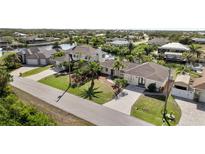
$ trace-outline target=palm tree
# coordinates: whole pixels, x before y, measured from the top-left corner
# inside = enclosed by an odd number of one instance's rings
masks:
[[[101,70],[102,69],[99,63],[95,62],[89,62],[88,65],[88,75],[91,76],[91,84],[89,90],[92,91],[93,91],[94,85],[94,81],[97,77],[98,78],[99,73]]]
[[[140,63],[144,62],[143,61],[144,52],[143,51],[139,51],[135,53],[137,54],[135,55],[139,60]]]
[[[188,47],[190,47],[190,51],[194,54],[196,54],[197,58],[199,58],[202,52],[199,50],[201,47],[195,44],[192,44]]]
[[[192,70],[185,65],[183,65],[178,67],[177,67],[175,71],[176,76],[177,75],[183,73],[190,73],[191,71]]]
[[[183,58],[187,60],[187,63],[190,63],[192,58],[194,57],[192,56],[194,56],[192,52],[188,51],[186,53],[185,51],[182,55]]]
[[[152,52],[154,51],[154,47],[150,45],[146,45],[144,49],[146,54],[147,55],[148,55]]]
[[[113,69],[115,70],[118,70],[119,72],[119,70],[124,68],[123,60],[121,58],[117,57],[117,59],[116,57],[113,65]]]
[[[134,48],[134,46],[132,42],[131,41],[128,45],[129,53],[130,55],[131,53]]]
[[[129,62],[134,62],[135,60],[134,56],[132,55],[127,55],[126,58]]]
[[[63,48],[59,45],[59,42],[55,42],[52,48],[58,50],[58,51]]]

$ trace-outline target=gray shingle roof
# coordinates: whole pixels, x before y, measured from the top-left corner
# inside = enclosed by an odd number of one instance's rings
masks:
[[[21,53],[26,55],[26,58],[31,59],[45,58],[49,58],[57,51],[55,50],[47,50],[42,48],[34,47],[30,47],[32,48],[27,48],[21,49],[20,53],[21,51]]]
[[[156,38],[158,37],[154,38],[148,41],[148,44],[153,45],[157,45],[161,46],[166,44],[170,42],[169,41],[167,38]]]
[[[121,70],[125,71],[129,70],[139,65],[140,64],[134,63],[132,63],[130,62],[125,61],[123,62],[124,68]],[[112,69],[113,68],[114,60],[110,59],[108,60],[107,60],[101,63],[101,66]]]
[[[66,53],[74,53],[82,55],[91,56],[96,56],[97,52],[95,51],[98,50],[88,45],[78,45],[80,46],[76,46],[68,50],[66,50]]]
[[[167,79],[168,75],[168,68],[158,64],[150,62],[147,62],[127,71],[125,71],[125,74],[128,74],[142,77],[157,81],[162,82],[163,82]]]

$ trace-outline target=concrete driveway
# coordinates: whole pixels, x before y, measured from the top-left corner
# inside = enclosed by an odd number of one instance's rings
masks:
[[[39,67],[33,66],[25,66],[27,65],[24,66],[19,68],[11,72],[11,75],[15,76],[19,76],[20,73],[23,73],[29,71],[33,69],[37,68]]]
[[[144,91],[144,89],[131,85],[128,86],[122,91],[127,92],[128,95],[127,95],[123,97],[119,97],[118,99],[114,99],[109,102],[104,104],[104,106],[108,107],[114,110],[116,110],[123,113],[130,115],[131,108],[132,106]]]
[[[58,71],[54,70],[51,68],[49,69],[44,71],[37,74],[26,77],[27,78],[31,79],[35,81],[37,81],[48,76],[58,73]]]
[[[175,99],[179,106],[180,106],[182,113],[182,115],[180,121],[178,125],[185,126],[197,126],[204,125],[205,127],[205,102],[204,104],[202,103],[198,103],[190,101],[178,99]]]

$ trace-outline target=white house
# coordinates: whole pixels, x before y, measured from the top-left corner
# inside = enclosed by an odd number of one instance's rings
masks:
[[[184,60],[182,56],[182,53],[186,51],[189,51],[190,50],[189,47],[186,46],[180,43],[170,43],[166,44],[158,48],[158,52],[161,53],[165,54],[165,57],[163,57],[167,60],[179,61],[183,61]]]
[[[82,59],[88,61],[97,61],[102,62],[106,60],[107,56],[107,54],[100,49],[96,49],[88,45],[78,45],[80,46],[76,46],[70,49],[65,51],[65,53],[70,55],[71,59],[75,61],[78,60]]]

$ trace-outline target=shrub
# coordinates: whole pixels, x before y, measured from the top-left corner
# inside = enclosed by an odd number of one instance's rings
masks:
[[[151,83],[150,85],[149,83],[148,90],[150,92],[156,92],[157,87],[156,89],[156,83]]]
[[[53,56],[54,58],[59,57],[61,57],[65,55],[65,52],[61,51],[59,51],[53,54]]]

